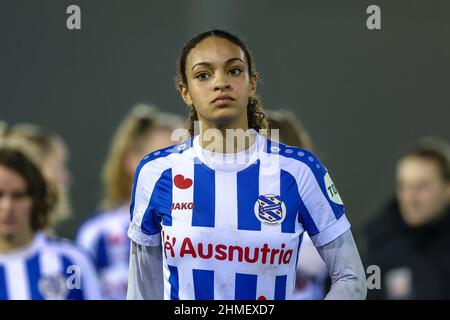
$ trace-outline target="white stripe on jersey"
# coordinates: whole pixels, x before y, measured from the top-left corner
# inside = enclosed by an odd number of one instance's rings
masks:
[[[275,290],[274,292],[276,278],[273,274],[267,273],[260,273],[262,274],[258,274],[257,283],[257,293],[256,300],[260,297],[264,297],[265,300],[274,300],[275,298]]]
[[[306,230],[310,233],[316,246],[326,244],[350,228],[342,206],[333,205],[324,187],[326,170],[315,156],[306,150],[280,145],[273,150],[282,150],[278,153],[267,152],[268,139],[258,135],[254,150],[249,149],[252,161],[245,166],[226,163],[209,163],[205,160],[197,136],[193,142],[193,146],[184,152],[167,155],[153,159],[146,163],[138,176],[136,188],[134,217],[129,230],[129,236],[135,241],[142,244],[160,244],[153,241],[161,227],[163,235],[163,252],[165,299],[175,298],[184,299],[206,298],[223,299],[251,299],[261,297],[267,299],[288,299],[292,297],[298,252],[302,233]],[[172,188],[172,204],[198,202],[200,206],[189,209],[174,209],[169,212],[164,211],[169,205],[169,195],[156,196],[153,215],[143,221],[142,216],[149,204],[156,183],[160,179],[163,186]],[[193,188],[178,189],[174,180],[177,175],[193,180]],[[266,199],[265,204],[258,201],[260,196],[275,195],[274,200]],[[156,231],[154,236],[141,232],[144,228]],[[284,225],[280,219],[279,204],[284,211]],[[196,156],[204,163],[196,166],[192,163]],[[262,223],[263,217],[272,218],[272,223]],[[161,174],[171,168],[171,176]],[[162,224],[157,223],[163,214]],[[196,208],[206,208],[200,213]],[[164,220],[173,222],[167,226]],[[158,150],[152,155],[159,156]]]
[[[94,259],[97,268],[99,272],[99,276],[102,287],[102,293],[104,298],[110,300],[124,300],[126,296],[128,277],[129,251],[130,247],[129,238],[126,236],[130,218],[129,203],[97,214],[83,223],[77,235],[76,244],[87,250]]]
[[[62,260],[52,248],[48,248],[47,250],[41,252],[39,259],[40,259],[39,263],[41,271],[41,275],[48,276],[60,273],[65,273],[66,271],[67,270],[63,270]]]
[[[28,273],[26,269],[26,265],[20,260],[15,259],[5,265],[6,280],[7,290],[8,296],[10,300],[26,300],[32,298],[29,290],[29,282]]]
[[[41,297],[46,298],[45,292],[41,291],[47,289],[51,290],[55,288],[46,286],[51,285],[52,277],[56,275],[62,275],[66,285],[66,278],[73,275],[81,280],[81,288],[67,288],[70,289],[81,289],[81,291],[72,291],[74,299],[100,299],[99,284],[94,267],[86,255],[73,245],[64,240],[56,239],[47,239],[47,236],[41,233],[37,233],[29,246],[15,250],[12,252],[0,254],[0,266],[4,269],[6,298],[17,300],[27,300]],[[67,273],[68,270],[64,270],[63,259],[65,259],[73,265],[77,267],[77,270]],[[31,263],[30,268],[27,270],[27,263]],[[47,282],[41,283],[41,279],[46,279]],[[78,270],[80,274],[75,274]],[[0,290],[4,290],[1,286]],[[53,296],[50,291],[50,296]]]
[[[280,166],[298,180],[298,187],[300,195],[313,220],[319,231],[317,234],[310,237],[316,247],[325,245],[334,239],[336,234],[341,234],[349,228],[350,228],[350,224],[344,214],[338,221],[336,218],[331,207],[328,205],[328,201],[322,191],[310,168],[302,162],[292,159],[284,157],[280,157]],[[324,231],[335,223],[338,225],[333,226],[334,232],[329,233]]]
[[[184,189],[178,187],[174,183],[172,193],[172,204],[179,205],[193,203],[193,195],[194,185],[188,188]],[[172,169],[172,179],[175,179],[175,177],[180,176],[186,179],[191,179],[193,184],[195,184],[194,175],[194,162],[192,158],[188,160],[184,161],[179,165],[173,168]],[[183,216],[183,219],[177,219],[173,214],[172,219],[172,228],[192,228],[191,224],[193,211],[192,209],[187,208],[185,209],[177,209],[172,212],[178,216]]]
[[[229,173],[227,174],[215,174],[215,227],[218,233],[225,233],[234,232],[237,228],[238,223],[237,220],[237,215],[230,215],[230,212],[237,212],[238,205],[237,202],[237,177],[236,173]]]
[[[280,170],[279,166],[270,166],[272,170],[264,170],[261,168],[259,176],[259,195],[281,195],[280,186]],[[276,226],[268,225],[261,223],[261,232],[268,234],[277,234],[281,233],[281,224]],[[267,156],[267,161],[277,163],[278,159],[278,156],[274,155]],[[264,158],[260,162],[265,163]]]

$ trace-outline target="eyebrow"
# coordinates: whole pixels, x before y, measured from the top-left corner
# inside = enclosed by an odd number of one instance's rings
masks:
[[[225,64],[229,64],[237,60],[243,63],[245,62],[240,58],[236,57],[233,58],[231,58],[226,61]],[[211,65],[211,63],[205,62],[200,62],[196,64],[190,69],[192,70],[196,67],[200,65],[205,65],[203,66],[210,67]]]

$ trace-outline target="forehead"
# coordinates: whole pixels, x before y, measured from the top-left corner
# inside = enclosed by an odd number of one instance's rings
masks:
[[[439,176],[439,169],[437,163],[430,159],[426,159],[412,156],[403,159],[399,162],[397,170],[397,174],[398,178],[415,180],[418,179],[433,179]]]
[[[0,188],[3,189],[7,188],[8,189],[22,189],[26,188],[26,181],[21,175],[14,171],[2,165],[0,165]]]
[[[240,58],[244,61],[246,61],[244,51],[238,46],[226,39],[218,37],[208,37],[197,44],[197,46],[192,49],[188,55],[186,61],[186,65],[189,70],[191,66],[201,62],[205,62],[213,64],[220,64],[225,62],[231,58]]]

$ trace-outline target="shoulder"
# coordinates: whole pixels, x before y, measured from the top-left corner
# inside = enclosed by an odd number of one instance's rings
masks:
[[[67,239],[48,235],[44,235],[44,245],[42,249],[43,250],[53,251],[58,255],[68,260],[72,263],[82,265],[87,265],[92,266],[89,256],[88,252],[73,243]]]
[[[103,235],[113,232],[117,229],[122,227],[123,224],[128,224],[129,220],[129,209],[124,207],[120,207],[106,210],[95,213],[89,218],[83,222],[78,232],[76,239],[76,243],[84,247],[89,247],[95,243]]]
[[[164,171],[173,167],[185,161],[191,160],[194,158],[193,147],[192,148],[193,139],[189,138],[181,143],[169,146],[152,152],[146,155],[140,162],[136,170],[135,178],[142,176],[160,176]]]
[[[296,176],[306,173],[310,173],[324,175],[327,173],[327,169],[317,155],[306,149],[288,145],[277,142],[266,138],[267,142],[264,148],[264,153],[274,156],[278,156],[280,168],[287,171]]]
[[[95,242],[102,233],[105,227],[105,221],[107,218],[107,211],[101,211],[93,214],[88,219],[83,222],[77,234],[76,238],[76,242],[80,245],[84,246],[88,246]]]

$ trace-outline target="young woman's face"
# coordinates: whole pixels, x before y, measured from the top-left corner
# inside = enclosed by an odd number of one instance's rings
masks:
[[[0,237],[4,238],[14,236],[23,232],[31,231],[31,222],[32,198],[27,193],[27,186],[24,178],[14,171],[4,166],[0,165]]]
[[[249,97],[255,93],[256,87],[255,80],[249,76],[249,67],[245,57],[245,53],[240,47],[225,39],[217,37],[208,37],[199,43],[196,47],[191,50],[186,59],[186,71],[187,87],[186,84],[180,86],[180,92],[187,105],[194,106],[198,114],[200,120],[205,121],[214,126],[222,126],[233,122],[247,125],[247,117],[246,110],[249,99]]]
[[[443,214],[450,201],[450,186],[442,178],[437,165],[434,161],[412,156],[402,159],[399,163],[397,169],[397,197],[399,201],[400,211],[405,222],[411,226],[419,226],[427,223]]]

